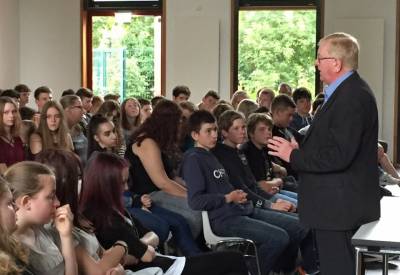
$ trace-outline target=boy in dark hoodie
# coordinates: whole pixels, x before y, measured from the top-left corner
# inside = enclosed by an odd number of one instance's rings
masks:
[[[212,229],[217,235],[226,236],[234,236],[251,239],[257,244],[262,274],[266,275],[273,269],[286,272],[291,271],[295,268],[295,260],[300,242],[308,235],[308,230],[299,226],[297,217],[287,216],[275,211],[269,211],[254,207],[252,202],[247,200],[247,194],[242,190],[234,188],[231,184],[224,168],[210,151],[217,143],[217,128],[214,117],[208,111],[195,111],[189,119],[189,127],[192,137],[195,141],[195,147],[185,152],[181,174],[186,183],[188,191],[188,202],[190,207],[195,210],[208,211]]]

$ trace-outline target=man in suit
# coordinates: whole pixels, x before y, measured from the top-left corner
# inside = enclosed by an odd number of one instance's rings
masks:
[[[293,169],[298,172],[300,179],[298,209],[301,222],[315,230],[320,260],[320,270],[323,275],[353,275],[355,271],[355,256],[354,249],[351,244],[351,237],[362,224],[378,219],[380,215],[380,198],[377,164],[377,152],[378,118],[375,98],[367,83],[357,74],[359,45],[356,39],[350,35],[343,33],[335,33],[320,39],[317,58],[315,64],[320,72],[320,79],[326,86],[324,104],[317,113],[310,128],[299,146],[293,139],[291,142],[279,137],[271,138],[268,146],[272,155],[277,156],[290,163]]]

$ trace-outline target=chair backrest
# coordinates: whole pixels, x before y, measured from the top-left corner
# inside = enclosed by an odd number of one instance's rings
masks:
[[[223,241],[236,240],[240,240],[243,238],[233,237],[221,237],[214,234],[211,227],[209,219],[208,212],[206,211],[202,211],[202,215],[203,231],[204,236],[206,243],[208,246],[218,244],[216,243]]]

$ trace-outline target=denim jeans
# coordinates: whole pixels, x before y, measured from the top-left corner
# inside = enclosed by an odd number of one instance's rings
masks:
[[[255,208],[253,213],[248,216],[239,216],[226,219],[224,226],[220,226],[213,229],[217,235],[247,238],[252,240],[256,243],[258,250],[258,255],[262,274],[266,275],[272,270],[292,271],[295,267],[295,261],[297,256],[298,248],[301,242],[308,235],[308,230],[300,225],[298,219],[295,215],[288,215],[275,211]]]
[[[274,194],[272,198],[276,200],[277,199],[282,199],[290,202],[296,206],[297,208],[297,193],[290,191],[284,190],[280,190],[279,193]]]
[[[150,209],[151,212],[144,210],[140,208],[130,208],[127,210],[142,223],[146,227],[155,232],[160,238],[160,242],[164,242],[167,238],[171,230],[173,239],[178,247],[185,256],[191,256],[196,255],[202,252],[198,247],[191,235],[191,232],[189,226],[184,218],[180,215],[156,205],[153,205]]]
[[[149,194],[154,204],[155,204],[163,208],[178,214],[184,217],[190,228],[194,238],[197,238],[202,230],[202,221],[201,212],[193,210],[188,206],[187,198],[179,197],[171,195],[163,191],[156,191]]]

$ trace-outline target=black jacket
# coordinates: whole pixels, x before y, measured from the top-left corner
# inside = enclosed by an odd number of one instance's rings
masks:
[[[367,83],[361,79],[356,71],[351,76],[341,83],[329,99],[317,113],[311,126],[298,149],[293,151],[290,157],[290,162],[293,169],[298,172],[301,182],[299,186],[299,200],[298,209],[301,221],[312,228],[328,230],[352,230],[365,223],[378,219],[380,215],[380,196],[377,164],[377,152],[378,118],[376,102],[373,94]]]

